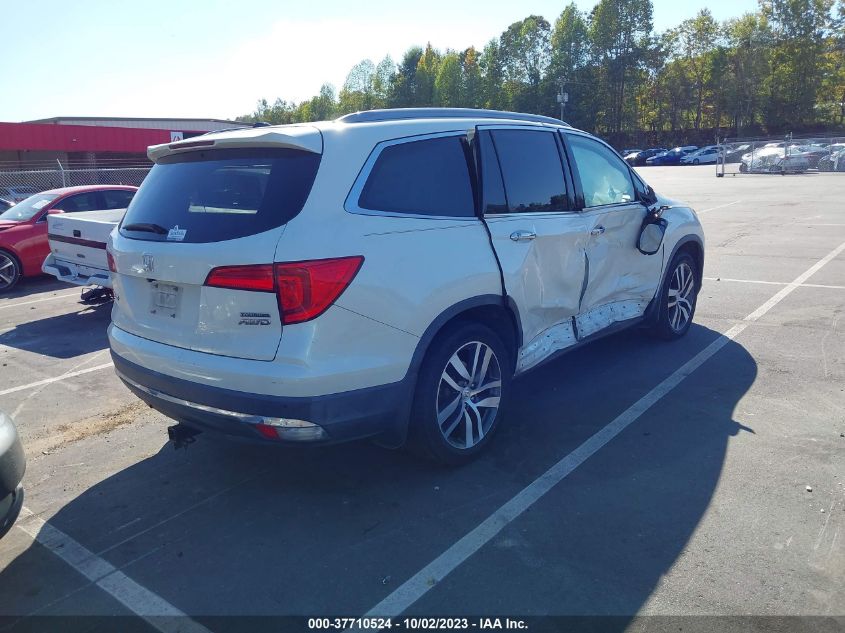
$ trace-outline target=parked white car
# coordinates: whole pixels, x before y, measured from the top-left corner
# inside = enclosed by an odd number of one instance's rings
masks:
[[[701,164],[715,164],[719,157],[719,150],[718,146],[707,146],[699,149],[684,156],[681,160],[682,164],[698,165]]]
[[[49,253],[42,266],[42,271],[64,282],[80,286],[96,286],[111,289],[111,281],[106,249],[108,236],[124,216],[126,209],[109,209],[47,216]]]
[[[658,197],[607,143],[547,117],[481,110],[411,109],[356,113],[333,121],[222,132],[149,148],[154,165],[109,243],[115,298],[109,336],[116,371],[129,388],[151,406],[179,421],[170,436],[180,441],[200,430],[262,441],[332,442],[372,436],[386,446],[411,445],[447,464],[465,461],[484,449],[500,422],[513,378],[570,349],[625,327],[645,326],[667,340],[683,336],[690,328],[702,279],[704,238],[697,216],[688,206]]]
[[[787,155],[785,148],[770,147],[748,153],[742,156],[739,169],[741,173],[803,173],[809,169],[809,161],[801,155]]]

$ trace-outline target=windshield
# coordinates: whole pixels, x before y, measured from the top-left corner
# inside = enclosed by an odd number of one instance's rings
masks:
[[[36,194],[28,198],[0,214],[0,220],[7,221],[17,221],[21,222],[29,220],[36,215],[46,206],[58,197],[58,194]]]

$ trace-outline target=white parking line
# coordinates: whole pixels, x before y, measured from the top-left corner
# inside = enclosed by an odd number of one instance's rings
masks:
[[[0,309],[10,308],[18,306],[47,301],[64,298],[71,297],[79,297],[79,291],[75,292],[61,295],[56,295],[44,298],[17,302],[5,304],[0,304]]]
[[[845,250],[845,241],[741,321],[732,327],[650,391],[620,415],[555,464],[542,475],[514,496],[480,524],[405,582],[369,611],[366,616],[397,617],[422,597],[434,586],[480,549],[579,466],[634,422],[652,406],[754,322],[758,320],[826,264]]]
[[[700,214],[710,211],[727,207],[741,202],[741,200],[735,200],[737,201],[730,202],[725,204],[719,205],[698,211],[695,213]]]
[[[9,394],[34,388],[60,381],[107,368],[113,367],[113,363],[109,362],[104,364],[76,371],[69,372],[52,378],[45,379],[24,385],[8,388],[4,390],[0,390],[0,397]]]
[[[759,280],[752,280],[729,278],[719,277],[721,278],[707,277],[703,277],[704,280],[711,281],[731,282],[742,283],[759,284],[785,286],[791,282],[779,282]],[[820,284],[812,284],[804,283],[799,285],[802,287],[832,289],[845,289],[845,286]]]
[[[119,601],[132,612],[142,617],[156,629],[165,633],[210,633],[208,629],[197,622],[156,594],[139,584],[108,562],[95,554],[67,535],[24,508],[17,526],[36,541],[56,555],[97,586]]]

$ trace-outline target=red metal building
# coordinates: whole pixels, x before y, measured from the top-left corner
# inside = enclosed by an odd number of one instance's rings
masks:
[[[210,119],[151,119],[85,118],[60,118],[18,123],[0,123],[0,169],[23,169],[49,165],[55,168],[57,159],[66,167],[83,166],[87,167],[110,166],[117,164],[147,164],[146,151],[148,146],[182,139],[220,129],[245,126],[238,122]]]

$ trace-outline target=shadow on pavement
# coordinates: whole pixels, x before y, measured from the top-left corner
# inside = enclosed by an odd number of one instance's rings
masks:
[[[84,306],[80,304],[80,311],[34,320],[19,324],[12,329],[0,335],[0,345],[61,359],[69,359],[108,348],[107,328],[110,322],[111,302],[96,305]]]
[[[597,432],[720,334],[697,325],[684,340],[666,345],[633,331],[610,337],[568,355],[517,381],[505,426],[488,453],[469,466],[451,471],[364,443],[319,449],[258,447],[207,440],[203,435],[185,452],[166,446],[79,494],[52,517],[50,523],[186,613],[198,616],[237,615],[362,615],[554,464]],[[451,575],[431,580],[434,588],[408,611],[434,615],[477,614],[635,615],[682,552],[709,505],[718,481],[730,438],[744,429],[732,419],[734,408],[756,379],[756,362],[741,345],[730,341],[720,352],[597,453]],[[35,543],[0,572],[0,616],[86,613],[76,600],[47,590],[48,581],[41,573],[43,548]],[[213,628],[237,630],[237,621],[214,620]]]
[[[50,276],[44,275],[36,277],[22,279],[15,288],[8,292],[0,294],[0,299],[6,300],[21,299],[27,298],[40,293],[45,293],[71,290],[75,287]]]

